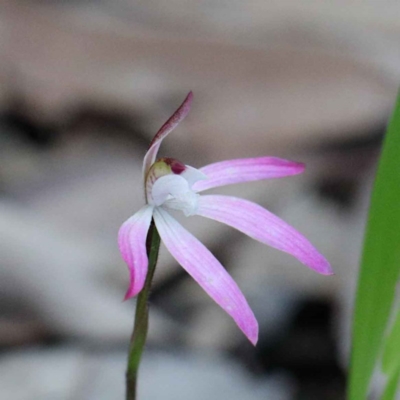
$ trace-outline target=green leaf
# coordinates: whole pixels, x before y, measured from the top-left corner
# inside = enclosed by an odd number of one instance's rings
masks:
[[[400,314],[398,311],[395,321],[393,325],[389,336],[386,341],[382,361],[382,368],[384,373],[388,374],[395,370],[399,369],[400,363]]]
[[[398,385],[398,382],[400,374],[400,369],[397,370],[392,372],[394,373],[389,376],[388,381],[385,390],[381,398],[381,400],[394,400],[395,398]]]
[[[400,313],[398,310],[397,314],[396,319],[393,325],[389,336],[386,340],[384,347],[382,362],[382,368],[388,379],[384,393],[381,400],[393,400],[396,393],[400,371]]]
[[[361,266],[359,277],[353,322],[353,329],[350,380],[348,391],[348,400],[366,400],[370,381],[378,357],[382,348],[383,338],[394,298],[395,288],[400,268],[400,121],[400,95],[397,101],[386,135],[372,195]]]

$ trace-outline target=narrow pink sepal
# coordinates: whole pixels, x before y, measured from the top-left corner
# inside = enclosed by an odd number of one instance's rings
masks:
[[[199,170],[207,176],[207,180],[197,182],[192,189],[199,192],[216,187],[244,182],[256,181],[266,179],[278,178],[302,173],[305,168],[304,164],[274,157],[261,157],[257,158],[250,158],[229,160],[215,163],[205,166]]]
[[[270,212],[258,205],[249,201],[229,196],[213,195],[200,196],[197,214],[226,224],[261,242],[292,255],[304,264],[320,274],[329,275],[333,274],[330,264],[314,247],[306,238],[285,222]]]
[[[151,166],[156,160],[157,154],[162,141],[171,131],[175,129],[178,124],[187,116],[190,110],[193,98],[193,93],[190,91],[185,99],[178,109],[174,113],[164,124],[157,133],[154,137],[150,144],[149,148],[144,158],[143,165],[143,172],[144,180],[146,174],[148,170]]]
[[[143,289],[148,267],[148,259],[146,251],[146,239],[152,216],[153,210],[152,206],[146,205],[126,221],[124,223],[121,227],[118,234],[118,243],[121,254],[124,260],[127,264],[130,272],[130,285],[124,299],[128,299],[139,293]]]
[[[156,209],[154,213],[154,219],[161,238],[167,248],[172,255],[178,262],[195,280],[207,293],[210,297],[226,311],[234,320],[253,345],[257,344],[258,336],[258,324],[253,313],[238,286],[219,262],[203,244],[187,231],[169,214],[164,210],[160,209]]]

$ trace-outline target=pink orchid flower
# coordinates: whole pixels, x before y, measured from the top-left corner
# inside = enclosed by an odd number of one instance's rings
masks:
[[[190,109],[193,96],[191,91],[180,107],[161,128],[152,141],[143,161],[143,175],[145,188],[146,204],[121,226],[118,239],[120,251],[130,270],[130,285],[125,298],[133,297],[141,291],[144,285],[148,266],[148,258],[146,252],[146,237],[152,218],[166,247],[179,264],[185,269],[216,303],[231,316],[242,331],[255,346],[258,338],[258,323],[244,296],[235,282],[209,250],[177,222],[167,210],[180,210],[187,216],[198,215],[224,223],[261,242],[292,255],[304,264],[321,274],[330,275],[332,271],[328,261],[314,248],[310,242],[293,228],[265,209],[249,201],[234,197],[218,195],[199,195],[205,190],[221,186],[244,182],[295,175],[303,172],[305,165],[273,157],[267,157],[240,159],[219,162],[197,169],[170,158],[155,159],[162,141],[187,115]]]

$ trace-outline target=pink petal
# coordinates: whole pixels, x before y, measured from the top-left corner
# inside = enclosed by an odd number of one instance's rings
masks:
[[[258,158],[252,158],[229,160],[207,165],[199,170],[206,175],[208,179],[203,181],[199,181],[193,186],[193,190],[200,192],[211,188],[238,183],[275,178],[299,174],[304,171],[304,164],[273,157],[262,157]]]
[[[124,260],[127,264],[130,272],[130,285],[124,299],[131,298],[140,292],[144,285],[148,267],[148,259],[146,251],[146,239],[152,216],[153,210],[152,206],[146,205],[126,221],[124,223],[121,227],[118,234],[118,243],[121,254]]]
[[[156,209],[154,215],[154,219],[162,240],[171,254],[208,294],[219,305],[232,317],[243,332],[255,346],[258,338],[258,324],[245,298],[235,282],[208,249],[186,230],[170,215],[164,210],[160,209]]]
[[[261,242],[292,255],[301,262],[319,273],[326,275],[334,274],[328,262],[312,245],[308,240],[289,225],[270,212],[260,206],[249,201],[233,197],[217,195],[208,195],[206,196],[200,196],[197,214],[226,224],[235,228],[249,236]]]
[[[145,175],[150,167],[156,160],[157,154],[162,141],[171,131],[175,129],[178,124],[187,116],[190,110],[192,102],[193,96],[192,92],[190,91],[185,99],[178,109],[174,113],[166,122],[160,129],[154,137],[144,158],[143,167],[143,174],[145,180]]]

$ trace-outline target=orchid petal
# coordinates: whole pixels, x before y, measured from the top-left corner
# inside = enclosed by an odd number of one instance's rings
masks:
[[[156,206],[160,206],[167,198],[169,195],[176,196],[182,193],[190,191],[189,185],[186,179],[179,175],[173,175],[171,174],[158,178],[153,185],[151,192],[151,196],[152,200]]]
[[[208,179],[207,175],[206,175],[198,169],[195,168],[187,165],[185,165],[185,170],[179,175],[186,179],[188,183],[192,189],[193,185],[199,181]]]
[[[305,167],[304,164],[290,161],[274,157],[261,157],[257,158],[250,158],[230,160],[215,163],[205,166],[199,170],[207,176],[207,180],[196,182],[192,189],[199,192],[216,187],[238,183],[254,181],[281,177],[299,174],[303,172]]]
[[[222,266],[206,247],[187,231],[170,215],[164,210],[160,209],[156,209],[154,213],[154,219],[161,238],[169,251],[182,267],[187,271],[215,302],[221,306],[235,321],[239,327],[252,343],[255,345],[258,337],[258,324],[244,296],[234,281]]]
[[[192,91],[189,93],[181,105],[168,120],[167,120],[154,137],[144,158],[143,165],[143,171],[144,181],[147,172],[151,166],[156,160],[157,154],[162,141],[171,131],[175,129],[178,124],[187,116],[190,110],[193,97]]]
[[[229,196],[213,195],[200,196],[198,204],[197,214],[226,224],[261,242],[292,255],[301,262],[319,273],[326,275],[334,274],[328,262],[312,245],[309,241],[292,227],[262,207],[249,201]]]
[[[120,251],[123,258],[127,264],[130,272],[130,285],[124,299],[131,298],[140,292],[144,285],[148,267],[148,259],[146,249],[146,239],[152,216],[153,210],[152,206],[146,205],[126,221],[124,223],[121,227],[118,234],[118,242]]]

